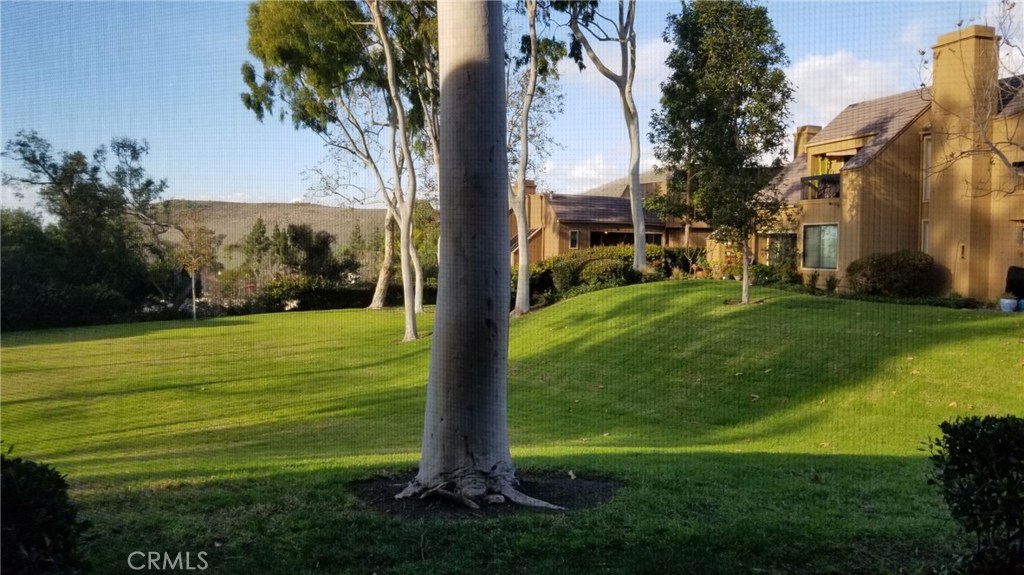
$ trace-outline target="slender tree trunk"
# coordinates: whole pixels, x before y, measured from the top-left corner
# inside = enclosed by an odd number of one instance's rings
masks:
[[[424,313],[423,303],[424,281],[424,276],[421,261],[416,248],[414,244],[410,244],[410,258],[413,269],[415,279],[414,286],[414,313]]]
[[[530,283],[529,224],[527,216],[527,200],[524,189],[520,193],[511,198],[511,204],[516,223],[518,243],[518,261],[516,297],[515,305],[511,315],[518,316],[528,313],[530,309]]]
[[[416,294],[416,281],[412,258],[412,222],[411,208],[401,218],[399,227],[400,265],[403,288],[403,305],[405,316],[405,329],[403,339],[406,342],[418,339],[415,304]]]
[[[480,0],[473,2],[442,2],[438,4],[441,84],[441,191],[445,210],[441,236],[442,266],[440,270],[438,301],[431,352],[421,460],[417,476],[398,497],[433,494],[457,499],[474,508],[482,499],[494,504],[505,498],[528,504],[547,505],[519,493],[509,449],[506,394],[507,378],[509,275],[507,212],[508,185],[503,88],[504,58],[502,4]]]
[[[630,90],[621,92],[625,119],[630,140],[630,162],[629,166],[630,188],[630,201],[634,232],[634,251],[633,268],[638,271],[647,269],[645,220],[643,206],[643,199],[640,180],[640,137],[638,117]]]
[[[750,285],[749,278],[749,254],[750,250],[748,237],[744,237],[742,241],[742,286],[741,305],[749,305]]]
[[[192,315],[193,322],[197,321],[197,317],[196,302],[197,299],[196,294],[196,275],[197,271],[192,271],[191,276]]]
[[[518,168],[516,186],[511,198],[512,210],[516,220],[519,249],[516,298],[513,315],[518,316],[530,312],[530,291],[529,278],[530,274],[529,227],[527,204],[526,175],[529,159],[529,116],[536,88],[538,75],[536,21],[537,0],[526,0],[525,4],[527,13],[530,46],[528,80],[522,103],[522,112],[520,126],[520,160]]]
[[[394,219],[391,213],[387,212],[385,220],[383,255],[377,282],[372,300],[368,309],[383,309],[386,304],[386,299],[387,293],[392,277],[394,269]]]

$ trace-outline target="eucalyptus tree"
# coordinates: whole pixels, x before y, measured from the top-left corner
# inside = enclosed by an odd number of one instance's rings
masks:
[[[618,92],[630,143],[630,156],[628,174],[634,241],[633,268],[639,271],[646,267],[646,233],[640,177],[640,138],[639,117],[633,94],[633,84],[635,76],[637,51],[636,47],[635,18],[636,0],[618,0],[616,18],[607,17],[599,11],[597,0],[560,0],[553,2],[555,8],[568,14],[568,26],[572,33],[569,55],[579,66],[581,70],[585,67],[583,54],[603,76],[614,84]],[[592,41],[618,44],[618,72],[604,63],[593,47]]]
[[[418,90],[428,90],[428,83],[419,77],[430,77],[431,58],[429,42],[420,38],[424,27],[429,27],[431,8],[429,4],[367,0],[363,2],[258,2],[249,7],[249,50],[264,66],[261,78],[250,63],[243,64],[242,75],[250,91],[242,95],[242,102],[261,119],[273,110],[275,99],[284,102],[296,128],[308,128],[323,138],[326,145],[357,160],[369,172],[387,208],[385,230],[391,218],[397,223],[405,309],[405,341],[418,338],[415,311],[422,308],[422,275],[412,238],[413,215],[418,185],[417,133],[425,132],[430,140],[432,112],[421,107],[432,102],[432,97]],[[382,267],[380,279],[388,279],[387,267]],[[283,121],[287,110],[282,109],[279,114]]]
[[[661,108],[652,119],[652,137],[660,167],[684,174],[697,216],[712,226],[718,238],[740,244],[743,255],[742,303],[749,303],[749,236],[774,223],[784,204],[776,191],[768,187],[773,172],[765,164],[780,167],[785,147],[787,108],[792,99],[792,88],[782,68],[789,62],[766,9],[747,0],[697,0],[683,3],[681,13],[670,16],[664,38],[673,45],[666,63],[671,75],[662,85]]]
[[[540,38],[538,34],[538,16],[542,23],[550,22],[551,13],[550,3],[537,0],[522,0],[520,7],[527,20],[527,33],[520,38],[520,55],[510,58],[506,65],[506,100],[507,104],[509,165],[516,175],[509,189],[509,202],[516,221],[516,234],[519,244],[516,296],[512,314],[521,315],[530,312],[529,278],[530,258],[528,241],[529,227],[526,192],[527,170],[535,169],[549,153],[549,148],[555,144],[546,131],[549,118],[562,112],[562,96],[558,89],[557,61],[566,55],[564,44],[551,38]]]
[[[444,221],[440,237],[441,267],[428,381],[421,461],[417,475],[397,497],[437,495],[452,498],[474,508],[483,500],[494,503],[507,499],[524,504],[548,505],[518,492],[509,447],[506,392],[509,318],[506,305],[510,298],[507,219],[507,167],[503,55],[502,4],[479,0],[472,2],[441,2],[438,11],[441,91],[440,190]]]

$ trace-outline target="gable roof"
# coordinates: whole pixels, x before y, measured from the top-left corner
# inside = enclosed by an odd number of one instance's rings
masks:
[[[785,202],[791,205],[797,205],[802,198],[803,186],[801,179],[808,171],[807,154],[801,154],[790,163],[783,168],[770,182],[768,188],[775,186]]]
[[[563,223],[588,223],[626,225],[632,226],[632,216],[629,198],[597,196],[581,194],[549,194],[547,198],[558,220]],[[664,225],[664,221],[653,212],[644,209],[645,219],[645,225]]]
[[[843,170],[860,168],[865,165],[894,138],[926,111],[931,102],[930,89],[922,88],[886,97],[852,104],[845,109],[808,142],[808,146],[835,140],[873,135],[869,142],[858,150],[856,154],[845,163]]]
[[[590,189],[583,192],[584,195],[623,198],[628,197],[629,177],[627,176],[612,181]],[[640,181],[641,185],[651,183],[665,181],[666,177],[665,173],[654,170],[648,170],[640,173]]]

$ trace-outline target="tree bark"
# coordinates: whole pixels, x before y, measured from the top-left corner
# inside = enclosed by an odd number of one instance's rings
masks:
[[[369,309],[379,310],[385,308],[387,292],[390,284],[394,269],[394,218],[389,211],[385,217],[384,237],[383,256],[374,293]]]
[[[536,89],[538,72],[536,22],[537,0],[526,0],[525,4],[527,13],[530,46],[528,80],[523,99],[520,129],[520,159],[518,167],[516,185],[511,198],[512,210],[516,220],[519,249],[516,298],[512,315],[519,316],[528,313],[530,309],[530,278],[529,227],[527,203],[526,174],[529,158],[529,115]]]
[[[749,239],[745,236],[742,241],[742,286],[741,305],[748,305],[749,303],[750,282],[749,281],[749,263],[750,259],[749,254],[750,250],[749,245]]]
[[[438,3],[441,89],[441,147],[440,186],[445,212],[441,235],[441,267],[428,382],[421,460],[417,476],[398,497],[425,496],[439,493],[474,507],[490,493],[528,504],[543,504],[518,492],[509,447],[506,392],[507,380],[509,273],[507,213],[508,182],[505,130],[503,21],[501,3],[478,0],[474,2]]]

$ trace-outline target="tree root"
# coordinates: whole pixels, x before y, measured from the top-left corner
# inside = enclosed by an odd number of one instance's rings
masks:
[[[478,500],[485,501],[493,505],[505,500],[526,507],[551,510],[565,510],[565,508],[527,495],[519,491],[509,481],[500,481],[482,493],[479,489],[468,489],[473,492],[474,496],[468,496],[462,488],[450,481],[444,482],[428,488],[414,479],[395,497],[396,499],[417,498],[423,500],[435,497],[444,499],[458,503],[470,509],[477,510],[482,508]]]

